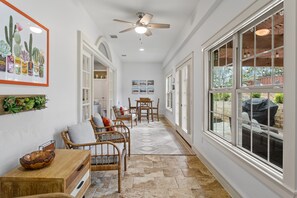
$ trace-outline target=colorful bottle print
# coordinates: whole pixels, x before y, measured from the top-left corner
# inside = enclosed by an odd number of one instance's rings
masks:
[[[5,72],[6,70],[6,57],[4,57],[0,55],[0,72]]]
[[[28,61],[30,60],[29,53],[27,51],[23,50],[21,53],[22,63],[22,73],[23,75],[27,75],[28,73]]]
[[[28,74],[29,76],[33,76],[33,63],[34,62],[30,61],[28,63]]]
[[[42,78],[44,77],[44,67],[45,66],[41,65],[39,67],[39,77]]]
[[[38,63],[34,63],[33,68],[33,73],[35,77],[39,77],[39,68]]]
[[[42,78],[44,77],[44,65],[43,65],[45,61],[44,58],[43,54],[41,53],[40,52],[39,61],[40,65],[39,66],[39,77]]]
[[[22,73],[23,75],[27,75],[28,73],[28,62],[26,61],[27,62],[23,61],[22,62]]]
[[[14,58],[11,54],[10,56],[7,56],[7,69],[8,73],[14,73]]]
[[[21,65],[21,61],[22,63],[21,58],[17,57],[15,59],[14,69],[15,67],[15,74],[20,75],[21,73],[21,66],[22,64]]]

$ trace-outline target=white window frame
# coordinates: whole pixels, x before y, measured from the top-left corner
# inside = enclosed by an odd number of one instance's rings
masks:
[[[232,119],[232,138],[231,142],[228,142],[219,137],[208,130],[209,124],[208,109],[209,101],[209,95],[211,76],[209,68],[210,68],[210,50],[214,48],[222,43],[232,36],[235,41],[233,43],[233,47],[237,52],[238,48],[237,44],[239,36],[238,37],[238,32],[248,25],[252,23],[258,18],[283,2],[282,0],[278,0],[271,2],[257,2],[252,9],[257,9],[261,8],[261,10],[255,11],[251,17],[251,12],[244,12],[241,17],[239,17],[229,24],[219,32],[211,39],[202,45],[203,58],[204,70],[204,111],[203,127],[204,135],[214,146],[223,151],[226,155],[231,156],[233,160],[245,166],[257,177],[261,179],[266,182],[268,181],[265,179],[272,179],[278,182],[283,182],[285,171],[281,172],[261,161],[256,159],[250,155],[244,152],[236,146],[237,141],[235,132],[238,128],[236,119]],[[238,118],[238,113],[235,107],[238,105],[237,97],[238,91],[234,89],[235,93],[232,98],[233,101],[232,110],[233,115],[237,115],[233,118]],[[236,83],[240,82],[238,74],[234,78],[236,86],[237,87],[239,86]],[[240,71],[234,67],[234,74]],[[233,61],[238,65],[238,60],[234,59]],[[268,89],[272,92],[277,92],[277,90]],[[262,91],[265,91],[268,87],[264,87]],[[284,144],[283,151],[285,155],[285,146]],[[284,89],[284,94],[288,95]],[[287,159],[283,155],[283,160]],[[285,168],[285,162],[283,167],[283,171]],[[273,85],[269,88],[273,89]],[[261,172],[261,176],[257,173]],[[265,175],[264,177],[260,177],[263,175]],[[290,168],[292,166],[287,166]],[[286,121],[283,123],[286,124]]]
[[[172,88],[173,84],[173,74],[169,74],[168,76],[167,74],[166,81],[166,109],[172,112],[173,110],[173,86]],[[168,104],[168,99],[169,95],[171,98],[171,105]]]

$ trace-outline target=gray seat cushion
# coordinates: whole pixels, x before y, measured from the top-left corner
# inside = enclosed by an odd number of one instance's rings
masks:
[[[100,135],[99,138],[100,141],[112,141],[124,138],[122,136],[122,135],[117,134],[111,135],[105,134],[107,135]],[[123,133],[123,134],[127,141],[127,139],[128,134],[127,133]]]
[[[90,147],[92,157],[91,158],[91,164],[94,165],[113,164],[119,163],[118,162],[118,158],[117,151],[112,145],[108,145],[106,144],[104,145],[99,145],[92,147]],[[126,153],[126,150],[124,150],[124,144],[122,143],[116,143],[115,145],[118,147],[120,152],[122,158]],[[106,156],[107,154],[111,156]],[[96,149],[97,147],[97,151]]]
[[[68,127],[68,131],[70,140],[74,143],[77,144],[93,143],[96,142],[96,139],[93,128],[90,122],[83,122],[85,123],[80,123],[75,125],[69,126]]]

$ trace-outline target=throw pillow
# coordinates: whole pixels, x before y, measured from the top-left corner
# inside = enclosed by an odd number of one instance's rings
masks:
[[[120,107],[120,111],[121,115],[124,115],[125,111],[124,113],[124,108],[122,107]]]
[[[114,129],[115,128],[109,126],[113,126],[113,124],[111,120],[105,117],[103,117],[103,122],[105,127],[111,127],[106,130],[109,131],[113,131]]]
[[[95,113],[93,119],[94,122],[96,126],[100,127],[104,127],[105,126],[103,122],[102,118],[99,113]],[[97,132],[103,132],[106,130],[104,129],[97,129]]]
[[[85,123],[80,123],[75,125],[69,126],[68,125],[68,130],[70,139],[72,142],[77,144],[90,143],[96,142],[96,139],[93,128],[90,122],[83,122]]]

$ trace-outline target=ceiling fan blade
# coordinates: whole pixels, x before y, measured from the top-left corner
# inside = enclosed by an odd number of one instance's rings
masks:
[[[152,33],[148,28],[147,30],[144,34],[147,36],[151,36],[152,34]]]
[[[135,28],[133,27],[126,29],[119,32],[120,33],[122,33],[133,30]]]
[[[140,19],[140,23],[145,24],[143,25],[148,25],[151,20],[153,16],[152,14],[147,13]]]
[[[122,20],[117,19],[113,19],[113,21],[125,23],[135,24],[134,23]]]
[[[151,23],[146,26],[149,28],[170,28],[170,24],[165,24],[155,23]]]

